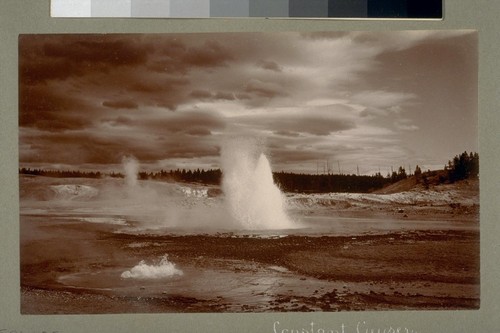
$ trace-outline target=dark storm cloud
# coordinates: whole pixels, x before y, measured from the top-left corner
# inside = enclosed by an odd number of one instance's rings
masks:
[[[308,149],[299,147],[294,149],[271,148],[272,160],[277,163],[291,163],[296,164],[302,162],[306,162],[322,160],[325,158],[325,153],[312,149]]]
[[[333,133],[351,129],[356,127],[354,120],[338,116],[334,111],[339,109],[339,107],[333,108],[320,107],[315,109],[302,110],[300,113],[295,111],[274,113],[274,114],[241,117],[240,121],[244,124],[250,125],[257,128],[267,130],[281,136],[295,137],[299,134],[306,134],[316,136],[327,136]]]
[[[153,60],[147,64],[146,68],[152,72],[173,74],[182,75],[186,75],[188,71],[188,67],[181,62],[175,59],[166,59]]]
[[[138,81],[136,68],[146,62],[151,48],[143,44],[138,36],[116,35],[22,35],[19,39],[19,67],[20,79],[19,92],[20,96],[19,111],[19,120],[20,126],[33,127],[50,131],[79,130],[91,127],[99,118],[104,109],[137,109],[140,105],[130,97],[123,97],[124,83]],[[178,97],[160,101],[172,108],[178,105]],[[118,97],[112,99],[97,97],[101,95],[113,95]],[[154,103],[150,98],[143,102]]]
[[[109,108],[137,108],[141,105],[166,108],[170,110],[177,110],[178,106],[190,101],[186,88],[190,81],[187,74],[194,69],[208,69],[226,65],[227,61],[233,59],[229,51],[217,41],[213,40],[192,41],[188,44],[178,39],[140,35],[36,35],[25,35],[20,37],[20,86],[21,94],[25,87],[40,84],[46,84],[56,89],[54,82],[58,82],[58,89],[63,88],[69,89],[72,84],[84,93],[93,87],[98,87],[94,92],[98,94],[107,92],[118,97],[112,99],[102,98],[99,105]],[[124,89],[134,94],[126,97]],[[154,75],[146,69],[155,70],[158,74]],[[57,95],[56,90],[52,94]]]
[[[271,98],[282,96],[286,96],[287,94],[283,87],[276,83],[272,82],[264,82],[260,80],[256,79],[251,79],[247,84],[245,88],[245,92],[254,94],[260,97]]]
[[[181,133],[175,133],[175,135],[165,136],[159,139],[155,147],[150,146],[150,155],[147,161],[150,162],[156,162],[160,160],[181,158],[186,159],[192,159],[208,157],[217,157],[219,154],[219,148],[217,144],[215,144],[214,140],[210,140],[210,134],[207,134],[206,129],[193,127]],[[139,159],[142,161],[146,161],[146,159]],[[140,158],[140,153],[136,156]],[[135,147],[139,150],[140,150],[140,147]]]
[[[368,107],[361,111],[359,116],[364,117],[385,116],[386,114],[387,116],[388,112],[382,109]]]
[[[353,121],[341,119],[333,119],[318,117],[289,117],[291,118],[268,119],[271,123],[272,128],[278,129],[281,131],[295,133],[305,133],[320,136],[324,136],[332,134],[332,133],[355,128],[355,124]]]
[[[250,100],[251,98],[251,96],[249,94],[245,93],[236,93],[235,96],[238,100]]]
[[[192,97],[198,99],[208,99],[212,97],[212,93],[206,90],[195,90],[190,93],[191,98]]]
[[[177,99],[170,99],[166,98],[164,99],[158,99],[155,104],[155,106],[156,106],[168,109],[172,111],[176,111],[179,104],[179,100]]]
[[[131,42],[130,36],[110,35],[73,35],[69,37],[64,35],[39,35],[35,38],[31,35],[21,35],[19,39],[20,73],[21,81],[25,84],[33,84],[53,79],[65,79],[72,76],[80,76],[93,71],[105,71],[122,66],[134,66],[145,63],[148,56],[149,48],[139,43]]]
[[[135,102],[131,100],[115,100],[113,101],[105,101],[101,104],[105,107],[115,109],[137,109],[139,105]]]
[[[233,93],[225,92],[218,92],[214,95],[214,99],[219,100],[226,100],[231,101],[236,99],[234,94]]]
[[[276,134],[281,136],[298,137],[300,133],[318,136],[326,136],[330,134],[355,128],[356,124],[352,120],[331,118],[327,117],[315,116],[291,115],[280,115],[282,116],[242,117],[240,120],[242,124],[250,125],[255,128],[271,131]]]
[[[150,131],[155,131],[161,133],[172,133],[187,132],[193,129],[201,130],[199,129],[204,129],[206,134],[207,131],[223,129],[226,125],[226,121],[222,118],[213,113],[189,111],[185,111],[181,113],[171,113],[161,118],[149,119],[137,119],[137,125],[142,126]]]
[[[81,132],[74,133],[62,132],[58,133],[36,133],[35,135],[25,134],[20,136],[25,145],[30,148],[25,150],[25,154],[20,157],[20,163],[36,163],[41,162],[58,164],[63,163],[75,165],[86,163],[95,163],[102,164],[113,163],[120,151],[120,145],[124,142],[113,142],[95,138],[88,134]]]
[[[143,45],[136,43],[131,43],[130,38],[122,39],[118,36],[116,40],[111,40],[106,36],[93,35],[89,36],[82,36],[79,40],[62,43],[58,42],[50,42],[44,45],[43,50],[46,57],[66,59],[80,65],[94,66],[98,68],[102,65],[118,66],[135,65],[143,63],[146,61],[149,50]]]
[[[275,131],[274,134],[276,135],[290,137],[299,137],[301,133],[289,131],[283,130],[279,130],[281,131]]]
[[[260,60],[257,64],[259,67],[264,69],[269,70],[276,72],[282,72],[282,68],[276,62],[272,61]]]
[[[132,135],[108,136],[94,132],[68,132],[25,134],[21,133],[20,137],[25,148],[20,156],[20,163],[46,163],[78,165],[85,164],[113,164],[120,163],[122,157],[126,155],[132,155],[142,162],[150,163],[169,158],[190,158],[208,156],[217,156],[218,148],[208,140],[200,140],[206,133],[203,128],[192,129],[191,133],[177,133],[174,137],[162,138],[154,144],[150,141],[145,141],[144,136],[138,137]]]
[[[188,93],[190,86],[189,78],[183,77],[177,77],[169,75],[146,75],[141,71],[134,71],[136,72],[124,73],[120,76],[115,78],[105,86],[110,87],[110,91],[108,95],[119,95],[118,101],[132,101],[129,107],[136,103],[138,107],[146,106],[159,107],[167,108],[172,111],[176,110],[178,106],[191,100]],[[124,82],[122,86],[121,82]]]
[[[148,81],[142,77],[131,77],[130,80],[134,83],[129,84],[125,93],[128,96],[133,96],[134,100],[140,102],[140,105],[166,108],[172,111],[177,110],[178,106],[189,101],[191,98],[189,94],[190,83],[188,79],[183,77],[158,77],[150,77]]]
[[[82,75],[83,71],[80,69],[70,71],[67,69],[71,66],[70,62],[65,59],[46,59],[39,55],[40,59],[36,60],[35,59],[31,60],[26,56],[20,60],[19,72],[20,80],[23,85],[31,85],[46,81],[47,80],[61,80],[74,75]]]
[[[146,35],[146,40],[147,38],[149,44],[154,46],[155,50],[160,54],[168,59],[172,59],[173,60],[181,58],[184,56],[188,48],[185,43],[181,39],[183,38],[167,37],[165,38],[160,35]]]
[[[123,116],[119,116],[113,119],[109,118],[105,118],[101,120],[101,123],[107,123],[112,126],[124,126],[122,125],[128,126],[133,125],[134,121],[129,117]]]
[[[92,124],[92,123],[89,119],[85,117],[81,117],[73,114],[65,114],[61,115],[53,112],[45,112],[44,118],[33,120],[31,124],[27,124],[30,126],[49,131],[54,132],[69,130],[74,130],[84,128]]]
[[[189,84],[189,79],[182,77],[160,77],[162,78],[152,81],[151,78],[147,81],[144,79],[139,79],[128,86],[128,90],[131,91],[143,93],[148,93],[152,94],[170,91],[171,89],[177,89],[181,86],[185,86]]]
[[[220,152],[220,148],[214,144],[207,144],[201,141],[198,137],[193,137],[193,141],[189,141],[187,137],[181,141],[172,144],[165,147],[163,158],[186,158],[191,159],[207,157],[215,157],[219,156]]]
[[[220,43],[214,40],[208,40],[200,45],[188,45],[184,42],[174,39],[160,39],[155,41],[157,50],[159,57],[154,59],[148,64],[147,68],[155,72],[186,75],[192,68],[197,68],[208,69],[227,65],[228,61],[235,59],[230,51]]]
[[[71,96],[61,95],[45,87],[27,86],[20,90],[19,103],[19,126],[33,127],[50,131],[57,131],[69,129],[80,129],[92,124],[91,117],[92,113],[88,104],[82,100]]]
[[[212,134],[212,133],[208,128],[204,127],[191,127],[193,128],[189,128],[184,132],[187,134],[195,136],[208,136]]]
[[[236,99],[235,95],[232,93],[228,92],[224,92],[218,91],[220,92],[213,93],[207,90],[203,90],[202,89],[198,90],[195,90],[190,93],[189,96],[196,99],[203,100],[213,100],[211,101],[221,100],[232,101]]]
[[[232,57],[224,47],[217,41],[210,40],[206,42],[201,46],[189,48],[184,58],[187,64],[193,65],[199,67],[215,67],[224,65],[227,61],[232,59]]]

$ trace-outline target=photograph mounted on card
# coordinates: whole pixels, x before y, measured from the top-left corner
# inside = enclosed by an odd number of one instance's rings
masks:
[[[19,34],[19,169],[21,314],[251,312],[301,312],[478,309],[480,304],[478,105],[478,36],[475,30],[413,30],[405,31],[273,32],[134,34]]]

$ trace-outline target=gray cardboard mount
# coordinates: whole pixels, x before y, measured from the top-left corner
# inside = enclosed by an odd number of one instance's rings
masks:
[[[377,328],[402,327],[414,332],[500,332],[499,283],[499,238],[500,234],[499,205],[500,178],[498,173],[500,162],[499,128],[500,122],[500,59],[500,27],[498,18],[500,2],[488,0],[463,0],[445,1],[444,20],[434,21],[377,20],[287,19],[243,18],[233,19],[51,19],[49,0],[5,0],[0,2],[0,140],[1,144],[0,163],[1,167],[0,180],[0,261],[0,332],[259,332],[274,332],[274,324],[279,321],[279,333],[286,327],[302,333],[339,332],[355,332],[358,321],[378,333]],[[412,30],[416,29],[474,29],[479,31],[479,135],[481,163],[480,175],[481,203],[480,219],[481,239],[481,310],[463,311],[412,311],[317,313],[214,314],[90,315],[20,315],[18,164],[18,35],[23,33],[142,33],[195,32],[286,31],[377,30]]]

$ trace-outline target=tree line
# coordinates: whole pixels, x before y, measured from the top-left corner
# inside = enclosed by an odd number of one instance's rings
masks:
[[[319,193],[336,192],[370,192],[410,177],[402,166],[385,177],[378,172],[374,175],[322,174],[300,174],[288,172],[273,172],[273,178],[275,183],[285,192]],[[155,172],[138,172],[138,178],[142,180],[152,180],[221,185],[222,173],[221,169],[197,170],[176,169],[167,171],[163,170]],[[439,171],[438,179],[432,183],[452,183],[456,181],[479,176],[479,154],[465,152],[451,159],[443,170]],[[113,172],[107,173],[91,171],[68,171],[21,168],[18,173],[23,174],[63,178],[102,178],[106,177],[119,178],[124,178],[124,174]],[[422,171],[418,164],[413,173],[418,182],[427,186],[431,177],[435,177],[436,171]]]
[[[193,182],[207,184],[219,184],[222,177],[222,172],[218,169],[202,170],[198,169],[194,171],[183,169],[177,169],[168,171],[162,170],[158,172],[139,172],[137,176],[139,180],[161,180],[166,181]],[[113,171],[108,173],[103,172],[71,170],[50,170],[42,169],[20,168],[19,173],[21,174],[60,178],[103,178],[107,177],[116,178],[122,178],[126,177],[122,173]]]
[[[146,179],[159,180],[176,181],[180,182],[197,183],[216,185],[220,184],[222,177],[222,171],[219,169],[209,169],[211,170],[198,169],[193,171],[184,169],[177,169],[168,171],[162,170],[158,172],[149,172],[151,173],[141,172],[139,174],[139,179],[146,180]]]
[[[299,174],[284,172],[278,172],[273,174],[274,181],[283,191],[288,192],[315,193],[340,192],[370,192],[374,190],[379,189],[392,182],[390,178],[385,178],[379,173],[372,176],[361,175],[325,174],[316,175],[306,174]]]
[[[22,174],[40,176],[60,178],[101,178],[104,174],[98,171],[94,172],[95,171],[85,172],[87,171],[69,170],[53,170],[24,168],[20,168],[18,173]],[[109,176],[113,176],[110,173]]]
[[[444,169],[447,173],[449,183],[470,178],[474,177],[478,177],[479,173],[479,157],[478,153],[469,152],[469,153],[465,152],[461,154],[456,156],[448,162]]]

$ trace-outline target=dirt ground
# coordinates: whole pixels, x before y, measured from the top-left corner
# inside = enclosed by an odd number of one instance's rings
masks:
[[[477,309],[479,305],[479,232],[467,231],[400,232],[395,234],[349,237],[332,237],[291,236],[265,239],[230,234],[208,235],[138,235],[116,234],[99,225],[90,230],[79,225],[50,225],[45,228],[45,237],[23,241],[21,249],[21,290],[22,312],[26,314],[85,313],[221,312],[309,311],[381,310],[388,309]],[[60,276],[69,276],[74,273],[114,270],[120,267],[130,267],[144,258],[158,258],[165,254],[181,268],[190,266],[192,271],[212,271],[230,274],[236,281],[238,274],[244,276],[243,281],[248,286],[239,292],[249,294],[236,297],[226,290],[198,295],[166,286],[161,291],[153,286],[144,286],[144,282],[133,283],[126,291],[110,288],[100,288],[99,284],[106,285],[106,281],[87,281],[79,286],[62,284]],[[207,284],[223,283],[227,277],[216,275]],[[274,279],[272,283],[265,282],[270,276]],[[38,217],[30,217],[31,223]]]

